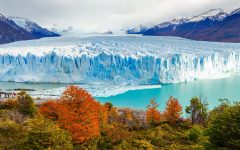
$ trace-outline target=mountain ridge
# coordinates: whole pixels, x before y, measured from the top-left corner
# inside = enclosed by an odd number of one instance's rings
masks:
[[[148,26],[142,25],[141,24],[137,26],[129,29],[125,32],[128,34],[142,34],[148,30],[150,28]]]
[[[144,31],[143,35],[158,36],[174,36],[181,37],[194,40],[206,41],[227,42],[240,42],[240,30],[238,26],[239,26],[240,22],[240,8],[234,10],[229,13],[225,12],[221,9],[217,8],[219,9],[212,9],[206,12],[196,16],[190,17],[185,17],[178,19],[174,19],[171,21],[162,23],[154,26],[145,32]]]
[[[44,37],[60,36],[60,35],[53,32],[46,30],[48,29],[43,28],[36,23],[33,22],[27,19],[24,20],[27,21],[25,25],[29,24],[27,25],[29,26],[21,26],[21,24],[15,20],[13,20],[10,16],[9,18],[4,16],[5,15],[0,14],[0,44],[10,43],[12,42],[26,40],[38,39]],[[31,27],[33,28],[30,28]]]
[[[25,18],[18,17],[14,17],[12,16],[7,18],[13,21],[19,26],[23,28],[27,31],[33,34],[34,37],[39,38],[46,37],[50,37],[59,36],[59,34],[55,33],[44,28],[38,25],[37,23]]]

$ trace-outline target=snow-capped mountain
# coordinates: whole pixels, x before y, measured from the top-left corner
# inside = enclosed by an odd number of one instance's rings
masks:
[[[7,18],[15,22],[16,24],[24,29],[29,32],[33,34],[34,37],[39,38],[46,37],[50,37],[59,36],[59,34],[57,34],[48,30],[44,28],[43,28],[36,23],[30,20],[25,18],[15,17],[9,17]]]
[[[204,20],[208,19],[212,21],[220,20],[224,19],[227,15],[227,13],[226,13],[221,9],[212,9],[208,11],[197,16],[188,17],[180,18],[176,18],[168,22],[165,22],[157,25],[153,27],[155,30],[160,29],[162,29],[170,27],[173,29],[171,30],[175,30],[176,27],[183,24],[189,23],[200,22]]]
[[[228,14],[223,10],[219,8],[217,9],[212,9],[208,11],[197,16],[190,17],[186,18],[186,22],[197,22],[202,21],[208,19],[212,20],[213,21],[217,20],[219,21],[224,19]]]
[[[236,9],[231,12],[230,11],[230,15],[239,14],[240,12],[240,8]]]
[[[0,44],[4,43],[15,42],[13,41],[24,40],[34,39],[33,35],[22,28],[20,27],[12,21],[0,14]]]
[[[0,14],[0,44],[13,42],[15,41],[26,40],[37,39],[42,37],[46,37],[59,36],[59,35],[49,31],[41,27],[35,23],[30,21],[30,20],[14,17],[10,17],[8,18]]]
[[[240,9],[237,9],[229,13],[225,12],[221,9],[213,9],[206,12],[196,16],[188,17],[181,18],[172,20],[173,21],[166,22],[156,25],[145,32],[144,35],[149,35],[172,36],[176,36],[197,40],[211,41],[234,42],[240,42],[240,30],[237,26],[239,25],[240,17],[239,13]]]
[[[142,34],[148,30],[150,28],[144,25],[139,25],[135,27],[127,30],[126,33],[129,34]]]

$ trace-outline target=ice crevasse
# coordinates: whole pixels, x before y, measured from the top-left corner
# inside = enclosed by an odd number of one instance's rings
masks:
[[[165,83],[174,83],[190,81],[197,79],[218,78],[236,72],[240,71],[240,44],[217,43],[207,42],[199,42],[179,38],[167,37],[143,37],[139,36],[135,37],[123,36],[93,36],[91,37],[67,37],[49,38],[37,40],[12,43],[0,46],[0,81],[31,82],[71,83],[102,84],[113,84],[126,85],[124,84],[137,85],[141,84],[150,85]]]

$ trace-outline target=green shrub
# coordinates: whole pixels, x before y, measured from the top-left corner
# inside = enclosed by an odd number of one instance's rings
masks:
[[[236,105],[225,108],[223,112],[217,116],[212,120],[208,130],[208,133],[210,138],[210,142],[217,147],[223,148],[236,149],[240,149],[240,104],[236,104]]]
[[[100,150],[105,149],[112,149],[112,146],[111,148],[102,146],[102,145],[98,143],[102,142],[100,140],[100,138],[94,138],[96,139],[92,139],[86,142],[82,143],[73,143],[73,150],[95,150],[102,149]],[[106,142],[105,144],[107,144]]]
[[[178,126],[180,128],[186,130],[191,129],[192,125],[191,122],[187,121],[185,121],[181,122]]]
[[[202,136],[202,129],[198,126],[193,126],[188,132],[188,136],[189,140],[190,140],[194,142],[198,142],[200,136]]]
[[[171,131],[172,129],[172,127],[168,124],[163,124],[162,123],[161,128],[166,131]]]
[[[25,144],[28,149],[32,149],[41,150],[47,149],[62,150],[62,149],[67,150],[72,150],[73,148],[73,146],[71,142],[71,136],[65,131],[61,129],[52,122],[48,120],[41,117],[39,117],[32,119],[28,120],[27,125],[29,128],[27,139]]]
[[[149,142],[145,140],[139,140],[135,139],[134,141],[133,139],[133,147],[139,148],[137,149],[139,150],[153,150],[153,145]]]
[[[0,109],[10,109],[8,110],[12,109],[16,109],[16,107],[17,103],[15,99],[9,99],[6,101],[0,101]]]
[[[24,122],[27,118],[28,117],[26,117],[22,114],[15,110],[11,110],[3,109],[4,110],[0,110],[0,121],[6,121],[10,120],[18,124],[20,124]]]
[[[208,113],[207,108],[207,104],[208,106],[207,102],[202,100],[201,98],[197,97],[193,97],[191,100],[190,105],[186,107],[185,111],[186,111],[187,114],[189,114],[191,119],[192,125],[197,124],[201,125],[205,125],[205,124],[207,120]]]
[[[23,127],[23,126],[20,125],[15,123],[15,122],[7,120],[8,121],[0,121],[0,149],[21,149],[25,140],[26,136],[26,132]]]
[[[122,140],[122,142],[116,146],[113,147],[113,150],[139,150],[136,148],[132,147],[132,145],[125,140]]]
[[[19,93],[18,92],[17,100],[16,98],[17,104],[16,103],[17,107],[16,105],[17,110],[25,115],[27,115],[34,116],[36,112],[36,108],[32,97],[25,92],[23,91]]]

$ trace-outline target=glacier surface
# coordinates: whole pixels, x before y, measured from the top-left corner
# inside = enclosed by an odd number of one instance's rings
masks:
[[[171,37],[126,36],[121,36],[111,35],[105,36],[101,35],[82,35],[80,36],[67,36],[50,38],[46,38],[35,40],[15,42],[10,44],[0,45],[0,81],[29,82],[71,83],[98,84],[135,85],[154,85],[164,83],[173,83],[189,81],[200,79],[216,78],[228,75],[235,72],[239,72],[240,68],[240,44],[221,43],[194,41],[181,38]]]
[[[89,92],[89,93],[95,97],[106,97],[113,96],[124,93],[128,91],[134,90],[151,89],[159,89],[162,87],[159,85],[134,85],[136,86],[130,85],[123,85],[125,86],[119,85],[100,85],[94,86],[96,85],[90,85],[82,84],[80,85],[75,85],[84,89]],[[66,87],[61,87],[59,88],[43,89],[39,89],[34,91],[30,91],[28,92],[32,97],[37,98],[41,98],[41,100],[45,99],[45,100],[57,98],[61,96],[62,94],[66,89]]]

